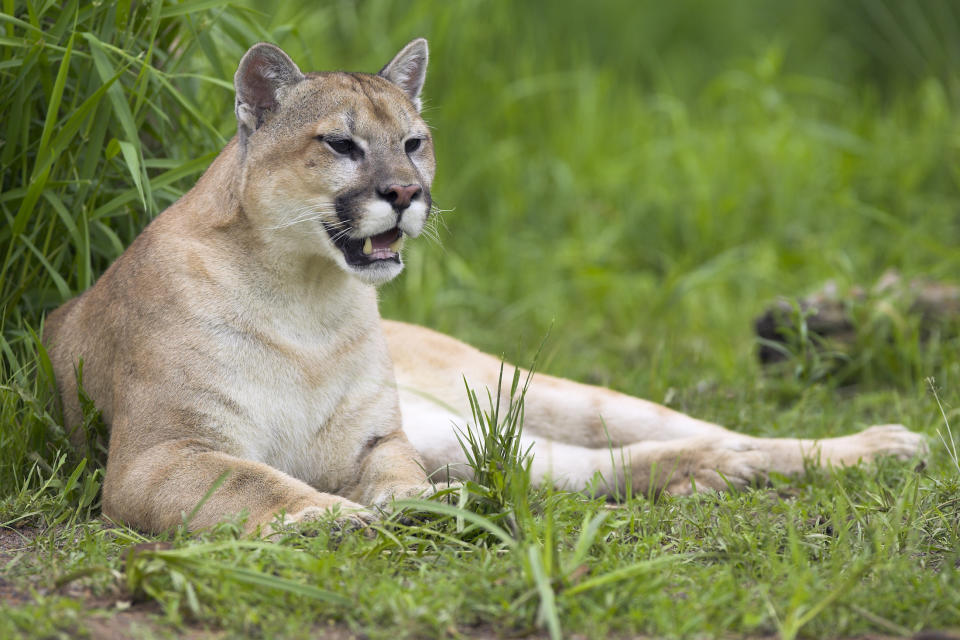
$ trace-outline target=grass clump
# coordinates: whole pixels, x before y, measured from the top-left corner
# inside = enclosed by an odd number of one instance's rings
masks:
[[[532,367],[520,387],[521,369],[515,369],[506,400],[500,396],[504,390],[502,364],[496,395],[487,390],[488,409],[482,409],[475,391],[467,386],[473,421],[458,437],[474,479],[463,484],[459,506],[454,506],[422,501],[402,501],[398,505],[448,517],[455,525],[452,532],[460,540],[487,543],[471,534],[477,529],[493,539],[494,545],[509,554],[520,569],[521,584],[526,587],[515,594],[509,609],[520,614],[525,610],[536,616],[523,622],[533,628],[544,628],[554,640],[562,637],[561,613],[565,602],[593,589],[612,588],[620,581],[634,579],[688,558],[686,554],[668,555],[618,566],[608,571],[592,573],[589,555],[609,529],[605,524],[610,514],[595,503],[583,509],[579,526],[559,517],[571,496],[547,489],[533,490],[531,482],[532,453],[521,445],[524,397],[533,375]],[[570,548],[559,542],[563,536]]]
[[[533,374],[532,370],[527,374],[522,387],[519,386],[521,371],[515,368],[504,413],[501,417],[503,385],[503,362],[501,366],[495,398],[487,389],[489,410],[482,409],[475,390],[469,388],[464,378],[465,388],[471,409],[472,421],[465,430],[459,430],[457,436],[471,470],[473,479],[466,484],[466,490],[482,498],[487,507],[485,511],[498,512],[514,502],[523,502],[530,491],[530,467],[532,460],[529,444],[524,450],[521,439],[524,410],[524,398]],[[512,529],[516,535],[516,524],[514,520]]]
[[[61,5],[27,0],[4,3],[0,18],[4,36],[0,46],[0,179],[0,408],[3,418],[0,486],[20,486],[34,464],[31,453],[40,455],[49,468],[58,458],[58,451],[70,451],[49,400],[53,371],[39,338],[43,313],[87,289],[153,217],[184,193],[228,138],[215,111],[230,109],[230,82],[197,72],[201,67],[221,69],[220,52],[231,43],[255,41],[258,33],[246,12],[221,3],[203,3],[203,11],[189,3],[83,3],[73,0]],[[207,112],[198,105],[207,103],[215,110]]]

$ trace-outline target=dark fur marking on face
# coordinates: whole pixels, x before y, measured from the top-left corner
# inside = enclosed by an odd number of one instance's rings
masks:
[[[399,254],[389,258],[378,260],[372,260],[362,252],[363,243],[362,239],[350,237],[349,232],[354,229],[354,221],[362,215],[364,196],[369,195],[369,189],[365,188],[342,192],[334,198],[334,208],[340,224],[323,223],[323,227],[336,247],[340,249],[347,263],[353,266],[366,266],[375,262],[386,260],[400,263]]]
[[[361,212],[361,198],[369,192],[366,188],[362,188],[345,192],[337,195],[334,200],[334,205],[336,214],[339,220],[344,223],[352,223],[358,216]]]

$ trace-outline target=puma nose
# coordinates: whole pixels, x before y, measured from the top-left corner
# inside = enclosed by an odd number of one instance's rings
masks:
[[[419,185],[391,185],[383,189],[379,190],[379,195],[392,205],[394,209],[400,212],[408,208],[413,200],[418,197],[422,190]]]

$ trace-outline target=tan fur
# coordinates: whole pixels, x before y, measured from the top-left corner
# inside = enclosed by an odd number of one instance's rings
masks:
[[[386,246],[396,232],[417,236],[427,218],[434,163],[431,136],[417,109],[428,56],[425,40],[409,43],[378,75],[334,73],[304,74],[276,46],[257,44],[243,57],[236,75],[238,132],[190,192],[155,219],[91,289],[49,315],[43,335],[54,365],[67,426],[75,429],[81,420],[75,372],[82,358],[85,388],[111,429],[103,497],[104,514],[145,530],[160,531],[179,525],[220,477],[227,477],[188,525],[202,528],[233,514],[247,513],[247,530],[271,526],[279,513],[293,521],[317,518],[338,507],[347,521],[367,522],[374,516],[365,506],[387,506],[393,497],[421,494],[429,487],[422,466],[467,475],[455,428],[466,428],[469,415],[461,376],[476,388],[496,387],[500,361],[448,337],[417,326],[379,320],[374,285],[396,276],[402,265]],[[578,489],[593,486],[604,492],[663,490],[683,493],[696,486],[716,489],[744,485],[767,472],[798,473],[811,455],[828,464],[849,464],[884,453],[907,457],[923,449],[923,438],[898,426],[874,427],[856,435],[820,441],[750,438],[624,394],[537,374],[527,396],[524,441],[534,447],[533,479]],[[377,238],[369,258],[363,238]]]

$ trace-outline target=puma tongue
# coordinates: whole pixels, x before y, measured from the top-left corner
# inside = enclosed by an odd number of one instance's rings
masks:
[[[370,237],[373,250],[382,249],[391,249],[391,244],[399,238],[399,229],[395,228]]]
[[[369,256],[373,259],[384,259],[394,257],[399,251],[403,243],[402,235],[398,228],[394,228],[379,234],[368,237],[364,240],[363,249],[363,254]]]

